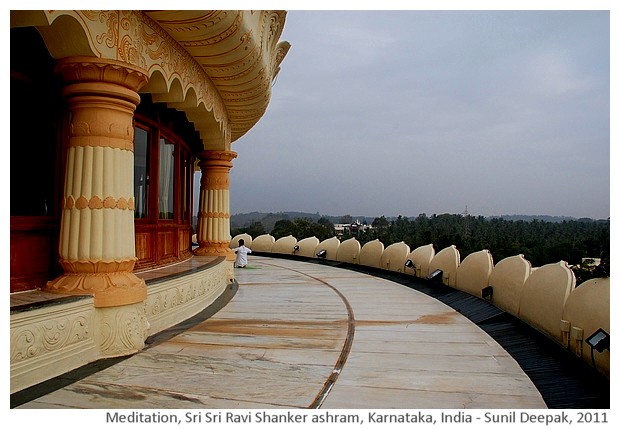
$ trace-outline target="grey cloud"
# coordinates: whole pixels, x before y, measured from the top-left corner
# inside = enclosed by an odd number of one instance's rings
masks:
[[[232,171],[231,208],[232,212],[300,210],[329,214],[402,215],[414,216],[420,213],[461,212],[466,204],[472,213],[487,215],[520,213],[607,217],[610,211],[609,48],[609,13],[605,11],[524,11],[511,12],[445,11],[356,11],[289,11],[283,38],[293,44],[274,86],[271,103],[262,121],[232,147],[239,153]]]

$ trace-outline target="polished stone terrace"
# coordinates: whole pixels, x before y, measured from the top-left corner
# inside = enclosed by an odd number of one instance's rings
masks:
[[[295,260],[250,256],[249,267],[235,270],[239,291],[226,306],[212,317],[105,369],[24,404],[18,408],[160,409],[210,408],[214,409],[287,408],[363,409],[369,408],[426,409],[547,408],[540,393],[511,356],[480,328],[452,308],[422,293],[390,281],[355,271]]]

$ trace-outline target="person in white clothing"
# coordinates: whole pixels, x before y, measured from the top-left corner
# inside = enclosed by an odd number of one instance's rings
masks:
[[[234,267],[239,268],[243,268],[247,265],[248,261],[247,259],[247,255],[252,252],[251,249],[247,248],[244,244],[244,240],[240,238],[239,242],[239,246],[233,249],[236,255],[236,258],[234,263]]]

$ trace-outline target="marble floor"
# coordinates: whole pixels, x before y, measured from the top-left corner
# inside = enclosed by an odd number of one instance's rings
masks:
[[[234,270],[240,289],[226,307],[212,317],[168,340],[145,349],[132,357],[22,405],[17,408],[132,409],[187,409],[191,408],[230,409],[321,408],[326,409],[435,409],[460,409],[547,408],[541,395],[511,356],[481,329],[453,309],[421,293],[393,282],[350,270],[286,259],[250,256],[248,268]]]

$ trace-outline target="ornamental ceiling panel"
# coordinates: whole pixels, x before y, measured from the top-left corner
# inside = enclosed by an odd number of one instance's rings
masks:
[[[231,140],[235,141],[256,124],[266,111],[271,95],[271,84],[279,70],[279,65],[291,46],[286,42],[278,42],[284,26],[286,11],[231,11],[221,10],[219,11],[150,11],[145,13],[152,19],[186,50],[205,71],[216,87],[228,112],[231,130]]]

